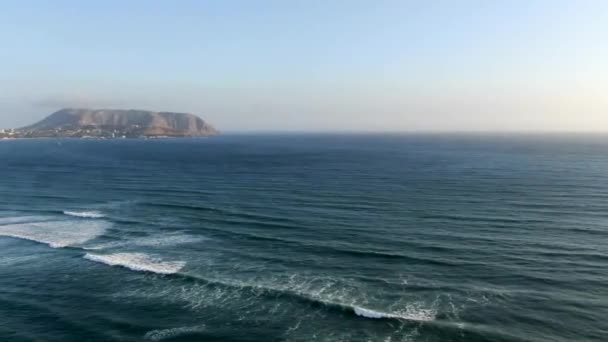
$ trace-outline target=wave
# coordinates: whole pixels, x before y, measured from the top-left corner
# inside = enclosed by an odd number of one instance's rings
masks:
[[[30,223],[43,222],[47,221],[56,220],[56,218],[51,216],[12,216],[8,217],[1,217],[0,220],[0,225],[6,225],[22,223]]]
[[[424,264],[432,264],[442,266],[458,266],[463,264],[452,260],[441,259],[419,256],[409,255],[387,251],[378,251],[357,249],[357,246],[338,246],[316,241],[301,239],[303,240],[275,236],[259,234],[237,230],[225,229],[210,227],[204,227],[205,230],[221,234],[225,236],[237,237],[242,239],[256,241],[267,241],[275,243],[279,243],[288,246],[301,247],[321,253],[334,253],[356,257],[374,258],[381,259],[400,259],[412,262]],[[443,250],[454,249],[449,247],[423,246],[417,245],[416,247],[434,250]]]
[[[132,246],[161,247],[181,245],[204,241],[210,239],[204,236],[178,233],[168,233],[164,234],[159,234],[139,238],[103,243],[90,246],[84,246],[83,249],[88,250],[98,250],[109,249],[119,247]]]
[[[245,224],[267,226],[275,226],[279,228],[292,228],[296,227],[294,222],[292,219],[278,216],[268,215],[227,209],[207,206],[179,203],[155,203],[150,202],[141,204],[149,207],[153,207],[188,210],[195,211],[206,212],[220,215],[221,219],[214,219],[210,217],[204,218],[208,220],[218,221],[224,223],[231,223],[236,225]]]
[[[389,313],[381,312],[356,306],[355,306],[353,307],[352,307],[355,314],[362,317],[378,319],[383,318],[395,318],[398,316]]]
[[[0,225],[0,236],[4,236],[28,240],[46,244],[53,248],[59,248],[82,244],[103,234],[109,226],[109,223],[102,221],[91,222],[73,221],[49,221],[45,222],[39,222],[20,224]]]
[[[423,308],[417,303],[407,305],[403,311],[389,312],[379,311],[352,304],[347,304],[326,299],[311,297],[310,295],[301,293],[292,293],[291,296],[296,296],[305,301],[309,301],[312,305],[319,305],[326,308],[349,313],[353,313],[357,316],[365,318],[374,319],[405,321],[415,321],[422,322],[435,321],[437,314],[436,309],[432,308]]]
[[[210,207],[194,205],[185,204],[163,203],[145,203],[146,206],[173,209],[178,209],[198,211],[203,211],[213,213],[222,214],[226,212],[219,208]]]
[[[184,335],[199,333],[205,330],[205,325],[201,325],[197,326],[187,327],[182,327],[166,329],[153,330],[148,332],[144,335],[144,339],[152,341],[159,341],[167,339],[172,339]]]
[[[172,246],[203,241],[208,239],[207,237],[185,234],[175,233],[171,233],[169,234],[162,234],[136,239],[132,242],[136,245],[141,246],[147,246],[151,247],[158,246]]]
[[[35,259],[40,258],[40,255],[34,254],[32,255],[19,256],[9,257],[3,256],[0,260],[0,266],[10,266],[23,263],[28,263]]]
[[[207,302],[214,299],[224,303],[227,299],[221,296],[231,296],[230,301],[234,300],[233,295],[254,298],[261,296],[274,299],[280,299],[330,311],[357,316],[362,318],[397,321],[401,322],[406,321],[427,322],[434,321],[437,317],[437,303],[427,304],[420,302],[399,303],[399,309],[387,311],[374,310],[364,307],[352,296],[359,292],[354,289],[349,290],[342,286],[336,287],[332,290],[331,282],[317,287],[307,284],[305,280],[292,278],[283,280],[284,285],[278,287],[273,285],[214,279],[208,279],[198,276],[179,272],[176,276],[194,283],[202,283],[204,290],[211,290],[212,295],[203,295],[199,292],[202,287],[194,286],[193,293],[188,294],[187,287],[182,287],[177,295],[180,299],[193,300],[193,308],[199,307],[201,297]],[[157,296],[160,292],[166,297],[167,291],[154,291],[151,296]]]
[[[98,211],[63,211],[63,214],[76,217],[87,218],[102,218],[106,216]]]
[[[390,313],[378,311],[373,310],[357,306],[353,306],[349,308],[351,308],[356,315],[367,318],[378,319],[400,319],[414,321],[433,321],[436,316],[436,312],[431,309],[424,309],[418,308],[414,310],[408,309],[404,312],[398,313]]]
[[[112,266],[121,266],[136,271],[140,271],[151,272],[159,274],[173,274],[178,272],[187,264],[183,261],[164,261],[161,259],[153,257],[144,253],[117,253],[104,255],[87,253],[83,258],[93,261],[98,262]]]

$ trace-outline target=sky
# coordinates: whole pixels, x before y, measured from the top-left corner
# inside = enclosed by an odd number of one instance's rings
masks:
[[[0,3],[0,127],[18,127],[34,122],[63,107],[139,109],[196,113],[223,131],[608,131],[608,1],[519,0],[501,1],[314,0],[266,1],[259,0],[175,1],[131,0],[51,1],[7,0]]]

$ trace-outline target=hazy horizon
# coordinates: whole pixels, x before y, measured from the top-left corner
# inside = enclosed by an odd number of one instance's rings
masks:
[[[602,43],[608,31],[608,3],[597,1],[514,1],[506,3],[476,1],[446,2],[359,1],[307,2],[255,1],[209,2],[111,1],[83,3],[76,1],[35,1],[3,3],[0,15],[0,129],[27,126],[64,107],[139,109],[195,113],[224,132],[499,132],[608,132],[608,45]]]

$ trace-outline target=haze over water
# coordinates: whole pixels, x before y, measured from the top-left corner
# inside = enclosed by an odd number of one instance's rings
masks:
[[[608,138],[600,135],[311,135],[227,135],[211,139],[125,140],[25,140],[0,142],[0,339],[4,341],[543,341],[604,341],[608,333],[608,301],[607,202]]]
[[[428,1],[379,0],[371,1],[278,1],[274,0],[192,1],[121,1],[32,0],[5,2],[0,14],[0,129],[26,126],[63,107],[126,109],[196,113],[222,131],[606,131],[608,127],[608,46],[605,42],[608,29],[608,2],[592,0]]]

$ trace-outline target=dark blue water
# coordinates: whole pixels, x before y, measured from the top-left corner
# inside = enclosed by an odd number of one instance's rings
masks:
[[[0,341],[498,341],[608,341],[608,164],[608,136],[311,135],[226,136],[208,139],[160,140],[0,140]]]

